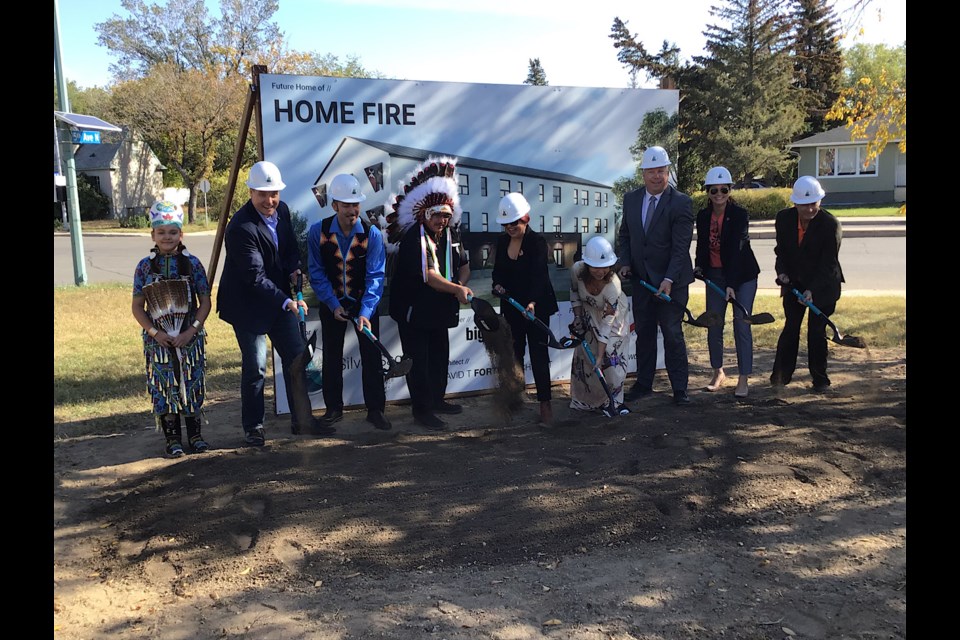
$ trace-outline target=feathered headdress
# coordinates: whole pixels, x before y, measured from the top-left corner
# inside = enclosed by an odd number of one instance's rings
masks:
[[[392,207],[392,211],[388,208],[385,218],[387,225],[385,231],[388,251],[395,252],[404,233],[413,223],[421,223],[437,214],[448,213],[452,216],[450,226],[459,224],[462,212],[459,197],[459,187],[456,169],[457,158],[447,157],[428,157],[426,161],[416,167],[407,179],[398,183],[399,193],[391,195],[387,201]]]

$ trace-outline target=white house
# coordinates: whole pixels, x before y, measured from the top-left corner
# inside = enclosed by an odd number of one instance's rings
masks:
[[[84,144],[78,146],[74,154],[76,172],[90,177],[102,193],[107,196],[111,204],[110,218],[116,218],[145,213],[156,199],[160,197],[163,187],[163,172],[166,168],[145,142],[125,133],[120,143]]]

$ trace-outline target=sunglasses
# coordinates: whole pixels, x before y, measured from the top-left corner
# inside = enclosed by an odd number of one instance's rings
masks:
[[[709,195],[715,195],[719,192],[725,195],[729,193],[729,188],[725,187],[714,187],[709,190]]]
[[[522,221],[519,219],[508,223],[504,223],[503,226],[506,227],[516,227]]]

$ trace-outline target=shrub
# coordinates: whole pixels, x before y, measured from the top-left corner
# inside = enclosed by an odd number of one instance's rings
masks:
[[[150,224],[148,216],[141,214],[137,214],[124,217],[120,219],[119,224],[120,228],[148,228]]]
[[[81,220],[96,220],[108,218],[110,214],[110,200],[98,188],[95,181],[85,174],[79,173],[77,183],[78,201]]]
[[[737,203],[748,211],[752,220],[772,220],[780,210],[794,206],[790,201],[791,188],[769,188],[767,189],[739,189],[731,192],[731,196]],[[692,193],[693,204],[695,213],[708,206],[708,198],[705,191]]]
[[[54,231],[61,231],[63,228],[63,221],[58,218],[54,218]]]

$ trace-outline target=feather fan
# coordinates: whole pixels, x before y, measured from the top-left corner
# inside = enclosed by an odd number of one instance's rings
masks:
[[[191,295],[189,279],[166,279],[155,281],[144,286],[142,291],[146,299],[148,311],[156,326],[171,336],[179,335],[184,321],[190,310]]]

